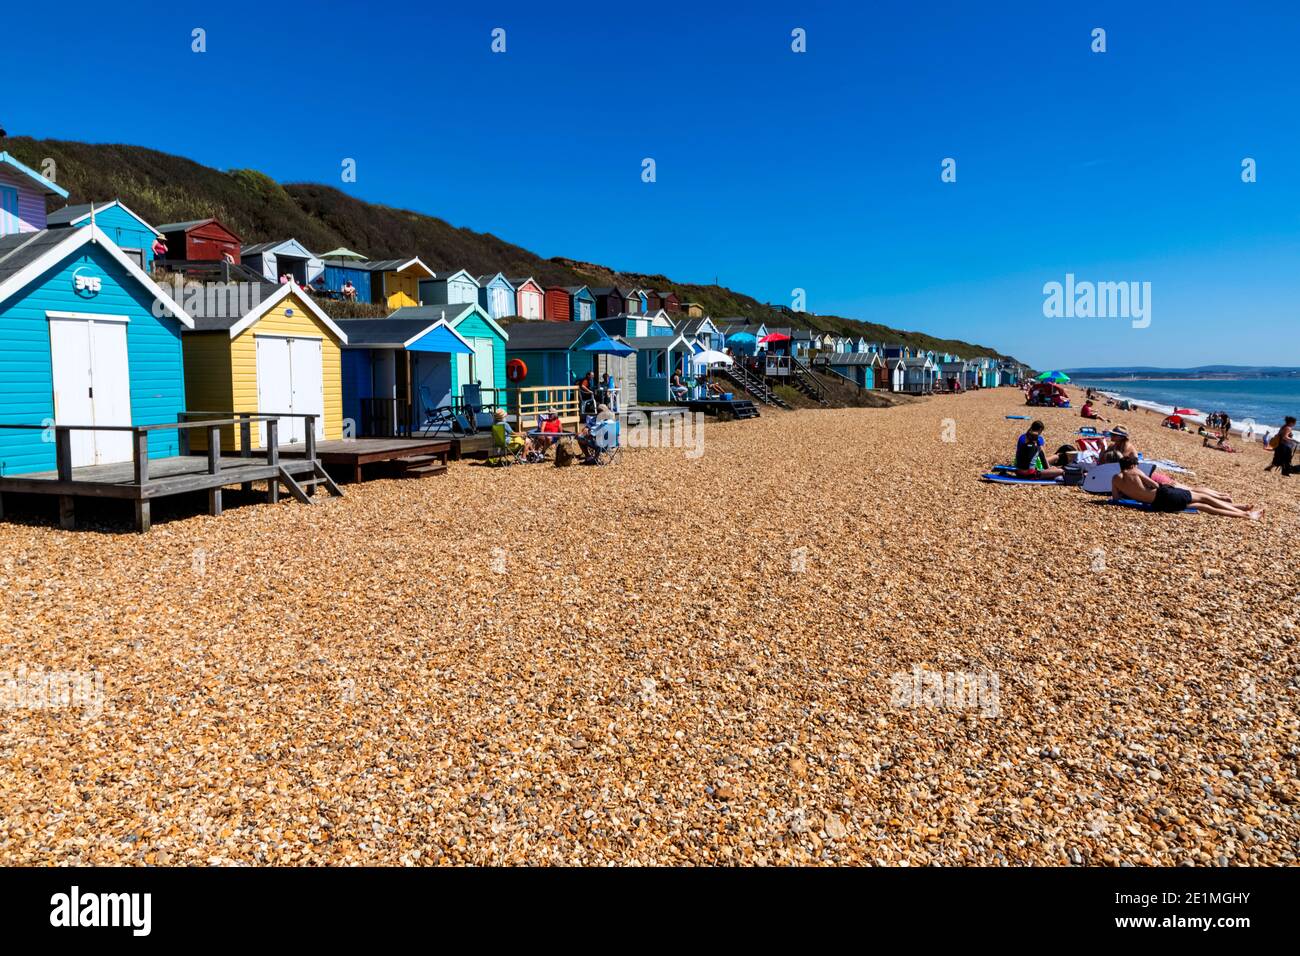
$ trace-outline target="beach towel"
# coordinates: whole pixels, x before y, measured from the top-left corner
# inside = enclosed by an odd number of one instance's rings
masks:
[[[1162,470],[1178,474],[1195,474],[1192,470],[1171,461],[1158,459],[1149,461],[1153,466]]]
[[[1041,485],[1062,485],[1063,481],[1059,479],[1039,479],[1021,478],[1012,473],[998,473],[994,472],[981,475],[982,479],[990,482]]]
[[[1149,504],[1130,499],[1112,499],[1106,502],[1108,504],[1134,508],[1147,511],[1151,511],[1153,507]],[[1183,510],[1181,513],[1188,514],[1194,514],[1198,513],[1196,508],[1190,507]]]
[[[1108,463],[1090,466],[1082,487],[1085,492],[1096,494],[1110,494],[1112,480],[1120,471],[1120,463]],[[1138,466],[1141,471],[1148,476],[1155,470],[1154,463],[1142,462]]]
[[[1029,416],[1019,415],[1007,415],[1005,419],[1014,420],[1028,420]]]

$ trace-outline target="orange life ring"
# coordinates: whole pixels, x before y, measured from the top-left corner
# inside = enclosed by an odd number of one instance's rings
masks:
[[[508,361],[506,365],[506,374],[508,379],[512,382],[518,382],[523,380],[527,375],[527,365],[520,359],[516,358]]]

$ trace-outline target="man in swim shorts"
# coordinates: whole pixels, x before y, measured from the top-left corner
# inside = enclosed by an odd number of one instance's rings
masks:
[[[1263,512],[1263,507],[1254,508],[1244,505],[1239,505],[1186,488],[1159,484],[1153,481],[1140,470],[1137,457],[1129,454],[1120,461],[1121,470],[1112,480],[1111,498],[1115,500],[1129,499],[1150,505],[1153,512],[1176,513],[1191,507],[1210,514],[1258,520]]]

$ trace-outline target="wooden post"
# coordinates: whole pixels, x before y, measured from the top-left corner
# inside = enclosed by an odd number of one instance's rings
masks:
[[[144,533],[149,530],[151,523],[151,502],[147,499],[139,498],[134,501],[135,511],[135,527],[138,533]]]
[[[56,462],[57,473],[59,481],[72,481],[72,461],[71,454],[70,429],[65,426],[55,426]]]
[[[240,456],[246,458],[252,458],[252,425],[250,419],[251,413],[237,413],[240,420],[239,432]],[[241,490],[249,493],[252,489],[252,482],[242,482]]]
[[[142,429],[135,429],[132,434],[134,479],[136,485],[143,487],[149,481],[148,433]]]
[[[279,460],[278,435],[278,419],[272,419],[263,423],[267,436],[267,460],[269,465],[278,466]],[[278,503],[279,497],[279,484],[278,477],[273,477],[268,480],[268,498],[271,504]]]
[[[180,428],[178,438],[179,446],[179,454],[182,456],[188,456],[191,452],[190,429],[186,428]],[[178,414],[178,422],[183,423],[187,421],[188,417],[184,411]]]
[[[316,416],[308,414],[305,419],[305,457],[308,462],[315,463],[317,452],[316,446],[315,423]],[[315,491],[315,485],[311,485],[306,490],[308,497],[313,496]]]
[[[207,430],[208,436],[208,473],[217,476],[220,472],[221,447],[220,426],[209,426]],[[209,513],[214,516],[220,515],[222,511],[222,490],[220,485],[209,489]]]
[[[60,527],[66,530],[72,530],[75,526],[75,513],[74,498],[69,495],[59,495],[59,505]]]

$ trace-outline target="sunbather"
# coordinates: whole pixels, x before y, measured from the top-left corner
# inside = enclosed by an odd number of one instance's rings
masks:
[[[1015,461],[1016,473],[1019,477],[1041,479],[1053,479],[1064,475],[1062,466],[1069,462],[1062,451],[1049,460],[1045,457],[1043,433],[1045,426],[1043,422],[1037,420],[1032,423],[1027,432],[1021,435],[1017,442]]]
[[[1168,484],[1158,484],[1141,472],[1137,456],[1129,455],[1121,460],[1121,470],[1112,480],[1111,498],[1116,500],[1128,499],[1148,504],[1155,511],[1167,513],[1178,513],[1190,507],[1216,515],[1258,520],[1263,512],[1263,507],[1251,508],[1245,505],[1238,505],[1213,496]]]
[[[1141,459],[1141,455],[1123,426],[1117,426],[1111,430],[1110,440],[1100,458],[1101,464],[1119,462],[1124,458],[1130,456]],[[1219,499],[1227,503],[1233,502],[1231,495],[1206,486],[1190,486],[1178,481],[1167,473],[1155,467],[1149,475],[1150,479],[1159,485],[1165,485]]]

